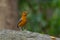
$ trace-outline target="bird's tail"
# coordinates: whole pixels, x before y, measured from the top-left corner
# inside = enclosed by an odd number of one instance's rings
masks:
[[[20,30],[19,25],[18,27],[18,23],[17,26],[18,30]]]
[[[19,28],[18,24],[17,27],[18,28]]]

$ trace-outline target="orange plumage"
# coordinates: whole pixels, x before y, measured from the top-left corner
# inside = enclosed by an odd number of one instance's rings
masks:
[[[17,27],[21,29],[21,27],[22,27],[26,24],[27,20],[26,15],[27,17],[27,12],[25,10],[22,14],[22,16],[20,20],[18,22]]]

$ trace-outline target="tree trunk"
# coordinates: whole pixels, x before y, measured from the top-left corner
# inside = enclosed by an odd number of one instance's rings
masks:
[[[18,14],[17,9],[17,0],[0,0],[0,30],[5,29],[15,29],[16,30],[18,28],[16,27]]]

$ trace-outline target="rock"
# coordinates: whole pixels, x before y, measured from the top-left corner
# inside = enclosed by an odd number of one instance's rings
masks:
[[[1,30],[0,33],[0,40],[51,40],[50,36],[48,35],[38,33],[34,32],[26,31],[28,30],[23,31],[19,31],[9,30]],[[60,38],[56,38],[56,40],[60,40]]]

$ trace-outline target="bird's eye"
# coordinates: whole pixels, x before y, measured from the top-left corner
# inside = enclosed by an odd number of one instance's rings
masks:
[[[28,15],[26,14],[28,13],[24,13],[24,16]]]
[[[21,15],[27,16],[27,12],[23,12],[23,14]]]

